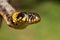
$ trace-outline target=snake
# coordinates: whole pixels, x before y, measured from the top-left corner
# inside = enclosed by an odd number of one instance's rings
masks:
[[[22,12],[18,11],[13,7],[12,6],[8,1],[4,0],[0,0],[0,15],[6,22],[9,27],[16,29],[23,29],[27,27],[28,25],[35,24],[39,22],[40,22],[41,18],[40,15],[34,12]]]

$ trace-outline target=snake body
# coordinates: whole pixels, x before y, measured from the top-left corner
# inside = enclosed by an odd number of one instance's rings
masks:
[[[0,0],[0,14],[4,19],[9,27],[11,27],[17,29],[23,29],[27,27],[28,25],[38,23],[41,19],[39,15],[39,14],[31,12],[17,12],[8,2],[4,0]]]

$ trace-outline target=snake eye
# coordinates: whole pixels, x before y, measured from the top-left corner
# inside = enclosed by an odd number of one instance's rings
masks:
[[[22,19],[25,15],[23,13],[19,13],[17,17],[17,19],[21,18]]]

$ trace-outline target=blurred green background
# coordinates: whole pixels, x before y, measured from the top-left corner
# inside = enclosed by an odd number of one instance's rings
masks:
[[[36,24],[30,25],[26,28],[22,30],[18,30],[8,27],[5,21],[2,22],[2,26],[0,30],[0,40],[60,40],[60,2],[58,1],[47,1],[33,0],[12,0],[11,3],[17,10],[21,11],[25,11],[36,12],[40,15],[41,19],[41,21],[40,22]]]

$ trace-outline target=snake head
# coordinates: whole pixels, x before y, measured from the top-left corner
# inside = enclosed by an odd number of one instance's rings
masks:
[[[14,26],[22,26],[20,27],[16,27],[19,28],[23,28],[28,25],[38,23],[41,19],[39,15],[40,14],[29,12],[16,12],[12,14],[12,22],[17,25]]]

